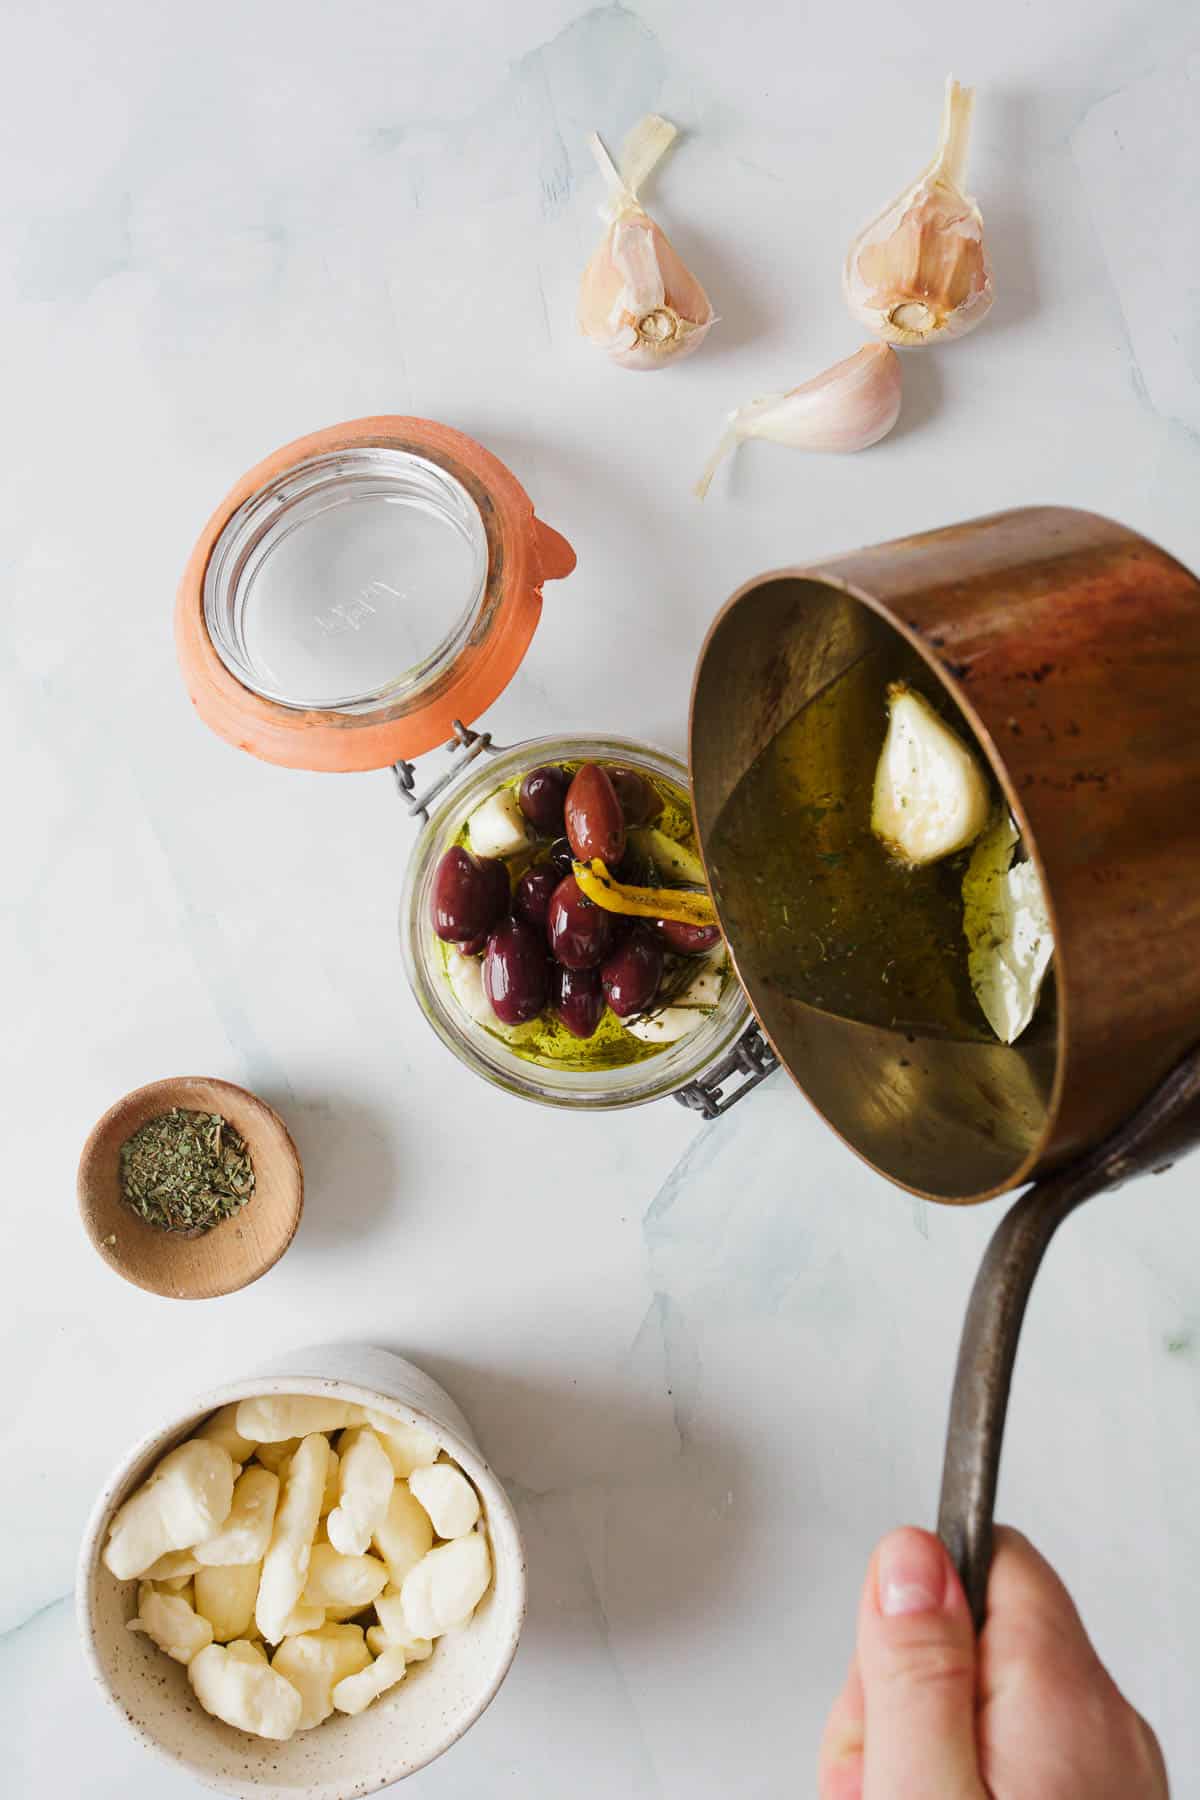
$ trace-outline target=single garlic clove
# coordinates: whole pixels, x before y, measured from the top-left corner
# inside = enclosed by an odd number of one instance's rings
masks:
[[[854,317],[886,340],[910,347],[960,337],[980,322],[993,302],[992,280],[979,207],[963,190],[974,93],[948,77],[939,145],[934,159],[910,187],[857,236],[847,254],[843,278],[844,293]]]
[[[746,438],[761,437],[795,448],[818,452],[851,453],[867,448],[885,437],[900,416],[901,378],[899,359],[886,344],[870,344],[788,393],[756,400],[730,415],[726,430],[694,491],[703,498],[720,463]]]
[[[901,860],[913,867],[928,865],[968,846],[984,829],[992,806],[986,778],[974,753],[919,693],[897,682],[888,691],[889,723],[876,774],[871,817],[872,830]]]
[[[634,369],[660,369],[697,349],[715,319],[713,308],[703,288],[637,198],[637,188],[675,138],[675,128],[657,115],[649,115],[636,126],[623,147],[619,169],[615,166],[597,135],[589,140],[609,189],[606,235],[582,275],[577,315],[582,332],[621,366]]]

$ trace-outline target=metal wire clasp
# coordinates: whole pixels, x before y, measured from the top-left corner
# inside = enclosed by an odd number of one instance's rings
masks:
[[[707,1119],[716,1119],[760,1083],[779,1066],[778,1059],[756,1024],[752,1024],[741,1037],[734,1049],[709,1072],[708,1076],[689,1083],[674,1094],[676,1101],[688,1108],[699,1112]],[[735,1075],[743,1076],[741,1083],[728,1094],[723,1094],[723,1084]]]
[[[478,733],[457,719],[453,721],[454,738],[443,747],[452,756],[461,751],[462,755],[438,776],[429,787],[420,793],[416,792],[416,764],[401,759],[391,766],[399,794],[410,814],[423,822],[428,822],[430,806],[461,774],[465,768],[481,754],[499,754],[505,747],[494,743],[489,732]]]

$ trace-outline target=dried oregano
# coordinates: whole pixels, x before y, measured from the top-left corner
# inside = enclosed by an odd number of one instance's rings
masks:
[[[250,1154],[240,1133],[219,1114],[175,1108],[148,1121],[121,1146],[120,1163],[123,1198],[145,1221],[156,1228],[196,1236],[239,1211],[254,1194],[255,1176]]]

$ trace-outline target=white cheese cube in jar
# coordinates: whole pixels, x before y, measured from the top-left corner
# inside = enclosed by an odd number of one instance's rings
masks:
[[[472,812],[467,825],[467,834],[473,855],[491,858],[505,858],[516,854],[528,846],[531,834],[526,820],[520,808],[517,793],[502,787]]]

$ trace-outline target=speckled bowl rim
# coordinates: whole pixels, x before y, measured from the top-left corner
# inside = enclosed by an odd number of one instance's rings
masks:
[[[87,1669],[105,1701],[138,1743],[175,1769],[183,1769],[209,1791],[234,1792],[186,1756],[176,1754],[146,1730],[126,1711],[109,1685],[96,1643],[93,1610],[94,1586],[107,1526],[130,1485],[132,1470],[194,1423],[229,1402],[271,1394],[333,1396],[393,1415],[403,1423],[434,1430],[440,1442],[479,1487],[493,1556],[501,1555],[491,1520],[501,1518],[512,1541],[505,1553],[505,1572],[514,1589],[513,1617],[494,1674],[467,1715],[458,1719],[440,1744],[419,1763],[386,1772],[355,1785],[354,1792],[362,1797],[379,1792],[427,1767],[460,1740],[491,1704],[509,1671],[517,1649],[527,1610],[527,1565],[517,1516],[504,1488],[476,1446],[453,1425],[395,1399],[378,1389],[340,1377],[260,1376],[236,1380],[204,1392],[166,1424],[143,1436],[122,1458],[107,1477],[85,1524],[78,1561],[75,1592],[77,1624]],[[347,1784],[343,1779],[335,1788],[320,1782],[305,1790],[281,1788],[251,1779],[243,1784],[244,1790],[281,1800],[343,1800]],[[386,1353],[430,1382],[434,1379],[397,1353]]]

